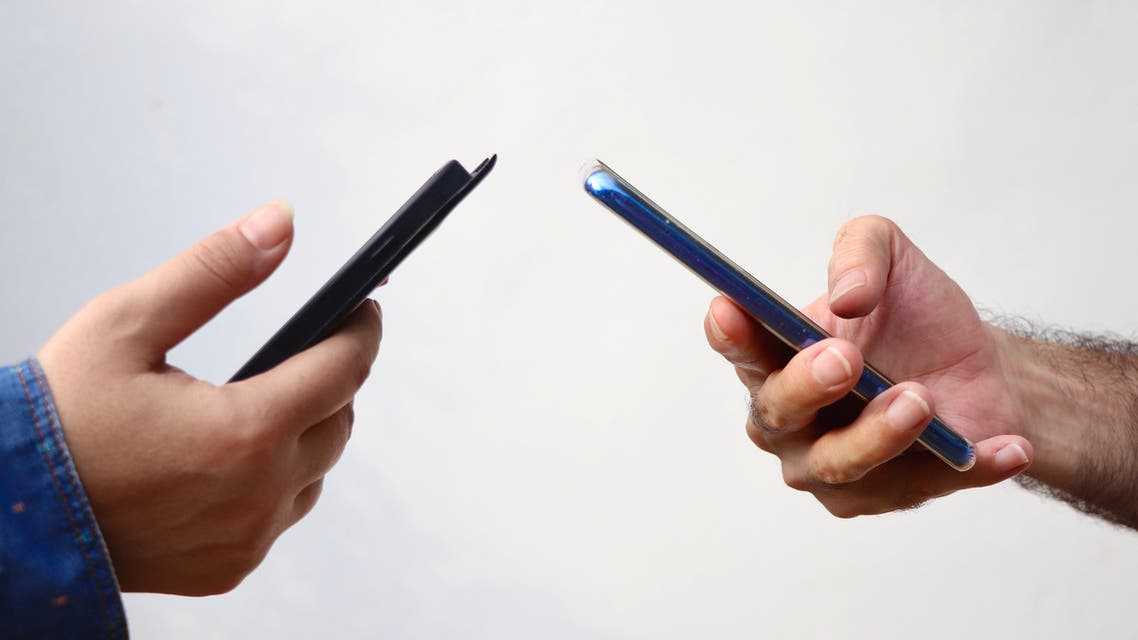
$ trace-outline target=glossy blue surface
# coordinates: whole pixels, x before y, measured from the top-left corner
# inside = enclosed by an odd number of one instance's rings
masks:
[[[586,169],[584,177],[585,191],[671,254],[679,261],[724,295],[734,300],[755,319],[789,345],[800,350],[830,335],[748,273],[736,265],[676,220],[606,166],[599,162]],[[923,445],[951,466],[959,470],[966,470],[974,464],[975,454],[971,443],[935,416],[918,439]],[[853,393],[866,400],[872,399],[894,384],[867,363]]]

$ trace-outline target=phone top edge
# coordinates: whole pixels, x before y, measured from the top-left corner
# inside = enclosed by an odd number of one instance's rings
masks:
[[[493,154],[480,162],[473,170],[469,172],[469,178],[466,184],[463,185],[450,197],[462,199],[471,190],[476,186],[493,170],[496,165],[497,159],[497,154]],[[441,208],[445,208],[449,202],[444,204]]]
[[[363,283],[355,297],[363,298],[385,278],[389,276],[414,249],[430,235],[453,210],[490,172],[496,164],[497,155],[493,154],[480,162],[470,173],[456,160],[450,160],[409,199],[373,236],[356,254],[369,254],[372,272],[371,277]],[[376,243],[388,232],[398,235],[376,248]],[[460,182],[445,174],[461,174]],[[395,227],[406,219],[405,227]],[[415,209],[422,207],[421,211],[416,214]]]
[[[582,163],[578,169],[578,177],[582,183],[587,183],[589,176],[596,171],[604,171],[613,172],[610,168],[597,158],[591,158]]]
[[[645,196],[637,191],[632,185],[625,180],[610,167],[598,159],[590,159],[579,168],[579,176],[586,192],[598,199],[606,192],[616,189],[633,192],[640,197],[647,200]]]
[[[583,186],[587,193],[642,234],[660,246],[675,259],[721,294],[734,300],[754,318],[785,343],[798,350],[829,336],[824,330],[752,275],[727,257],[601,161],[595,160],[582,167]]]
[[[497,154],[495,153],[486,158],[482,161],[470,172],[473,178],[481,179],[481,176],[491,171],[495,165],[497,160]]]
[[[453,210],[490,172],[495,166],[497,157],[495,153],[481,162],[473,172],[467,173],[457,161],[451,161],[468,177],[464,183],[455,187],[438,205],[414,219],[414,227],[402,234],[399,242],[392,242],[371,258],[376,263],[378,276],[375,281],[376,286],[381,278],[387,276],[401,263],[403,259],[432,233]],[[386,225],[373,237],[379,237],[386,229]]]

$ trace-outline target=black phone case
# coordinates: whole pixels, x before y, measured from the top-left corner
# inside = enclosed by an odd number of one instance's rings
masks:
[[[496,154],[481,163],[469,173],[455,160],[449,161],[423,184],[411,197],[236,373],[229,382],[242,380],[263,372],[317,343],[335,330],[366,298],[443,220],[450,212],[492,169],[496,161]]]

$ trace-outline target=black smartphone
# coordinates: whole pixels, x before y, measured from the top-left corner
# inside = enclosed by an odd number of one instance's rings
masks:
[[[582,179],[586,192],[662,248],[721,293],[730,298],[774,335],[796,350],[801,350],[830,336],[824,330],[689,229],[600,161],[594,160],[582,167]],[[953,468],[964,471],[972,467],[975,461],[974,445],[935,416],[917,439],[929,450]],[[894,385],[885,375],[866,363],[852,393],[867,401]]]
[[[451,160],[431,176],[379,230],[231,377],[230,382],[243,380],[268,370],[292,356],[319,342],[333,332],[367,297],[443,220],[464,197],[489,173],[496,163],[496,155],[491,155],[469,173],[458,161]]]

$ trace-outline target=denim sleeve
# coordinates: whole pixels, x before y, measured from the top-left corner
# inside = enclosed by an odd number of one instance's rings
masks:
[[[31,358],[14,366],[0,368],[0,637],[17,639],[34,638],[92,638],[125,639],[129,635],[116,579],[106,547],[68,451],[49,390],[38,362]]]

